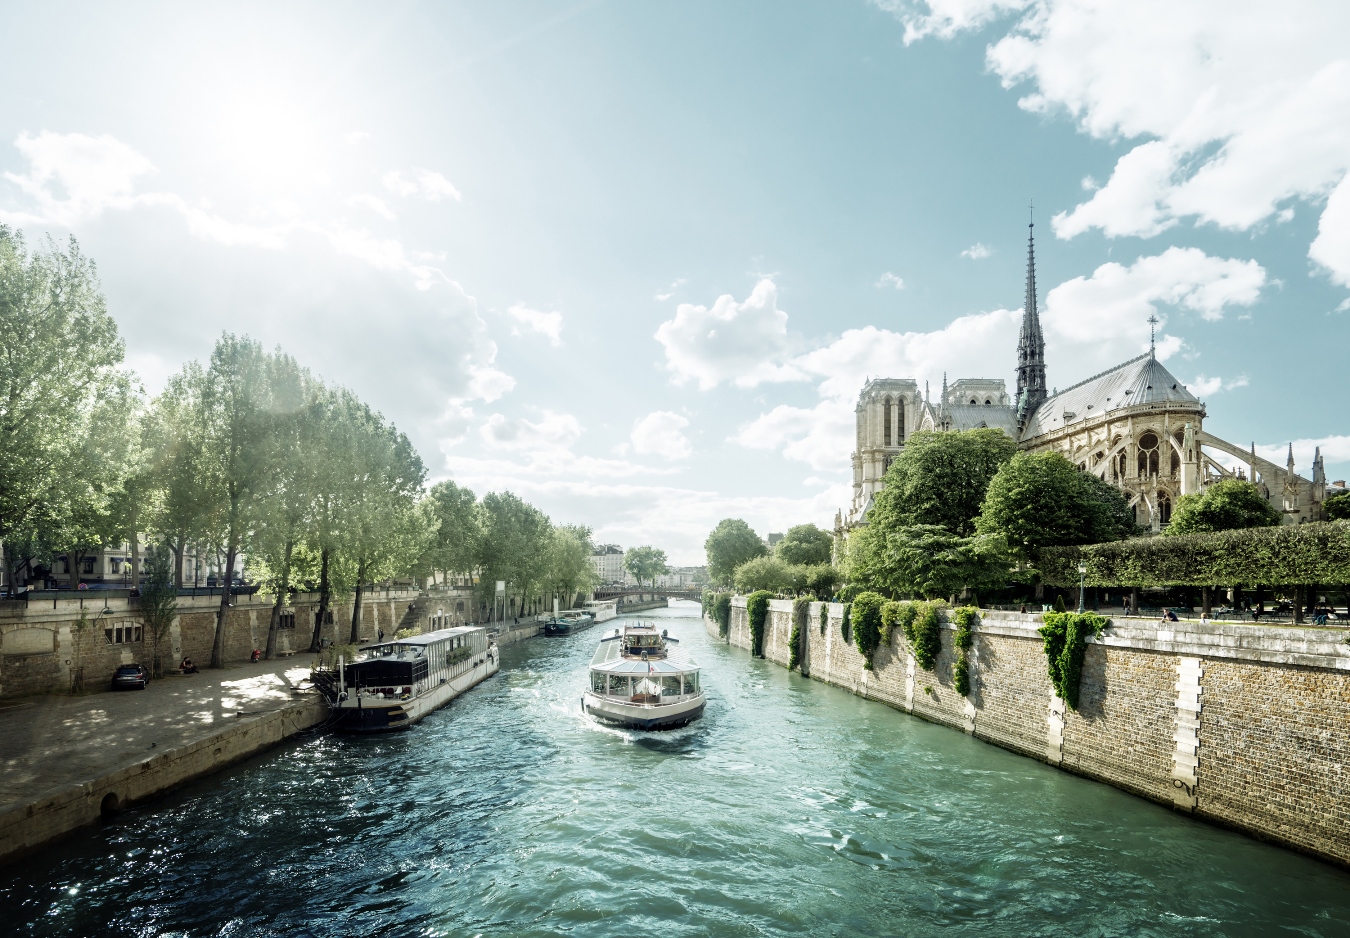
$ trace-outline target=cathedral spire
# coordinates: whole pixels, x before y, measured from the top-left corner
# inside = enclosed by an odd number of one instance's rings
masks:
[[[1034,218],[1029,224],[1028,253],[1024,312],[1018,346],[1017,388],[1016,393],[1019,425],[1024,425],[1026,420],[1047,397],[1044,355],[1044,339],[1039,319],[1035,275],[1034,236]]]

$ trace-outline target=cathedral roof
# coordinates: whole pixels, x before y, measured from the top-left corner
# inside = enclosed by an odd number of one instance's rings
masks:
[[[1062,430],[1074,422],[1120,408],[1148,404],[1173,403],[1198,407],[1201,402],[1150,353],[1144,354],[1053,395],[1041,404],[1028,422],[1022,434],[1023,440]]]
[[[996,404],[984,405],[957,404],[944,406],[941,411],[951,422],[951,429],[960,431],[983,427],[1001,429],[1015,438],[1017,427],[1016,410],[1013,406]]]

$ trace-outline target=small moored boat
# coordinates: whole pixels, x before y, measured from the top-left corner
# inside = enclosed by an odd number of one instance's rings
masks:
[[[496,672],[499,667],[498,649],[482,627],[455,627],[368,646],[362,659],[348,664],[340,659],[335,669],[314,672],[314,682],[328,700],[335,729],[353,732],[379,732],[406,728]]]
[[[582,696],[582,710],[599,721],[644,730],[672,728],[685,725],[703,715],[705,703],[698,666],[681,653],[669,651],[668,644],[679,642],[649,622],[624,626],[602,639],[590,665],[590,686]]]

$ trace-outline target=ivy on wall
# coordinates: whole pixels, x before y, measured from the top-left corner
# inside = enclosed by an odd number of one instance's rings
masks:
[[[918,611],[914,602],[892,601],[885,604],[882,609],[882,622],[880,632],[881,643],[889,645],[892,641],[897,627],[899,627],[901,635],[907,636],[912,623]]]
[[[864,667],[869,670],[873,669],[872,657],[881,639],[882,617],[882,610],[887,601],[878,593],[867,591],[857,595],[852,604],[852,627],[854,644],[864,658]]]
[[[825,635],[828,624],[829,612],[829,603],[826,601],[821,604],[819,619],[819,631],[821,636]]]
[[[811,598],[807,597],[800,597],[794,600],[792,616],[792,626],[789,640],[789,659],[788,670],[796,669],[799,664],[800,652],[803,633],[809,619]]]
[[[841,622],[841,634],[845,642],[851,642],[851,618],[852,602],[845,602],[843,605],[843,612]]]
[[[953,667],[953,679],[956,690],[963,696],[969,697],[970,689],[968,651],[973,645],[973,637],[972,626],[978,623],[979,617],[977,608],[973,606],[964,606],[953,610],[952,619],[956,626],[954,641],[956,657]]]
[[[1057,586],[1078,586],[1077,564],[1081,558],[1087,565],[1085,585],[1143,587],[1228,585],[1271,586],[1350,582],[1350,520],[1243,529],[1162,537],[1151,537],[1077,547],[1044,548],[1038,562],[1044,583]]]
[[[1109,621],[1094,613],[1047,612],[1043,617],[1044,623],[1038,630],[1044,639],[1044,648],[1047,658],[1049,677],[1056,693],[1070,709],[1077,710],[1082,665],[1088,635],[1097,636]]]
[[[775,597],[773,592],[766,590],[752,592],[747,599],[747,612],[751,637],[751,652],[754,657],[764,657],[763,650],[764,629],[769,609],[769,601]]]
[[[911,603],[915,608],[915,614],[905,627],[905,636],[917,665],[924,670],[932,670],[941,646],[939,609],[943,604],[937,601]]]
[[[729,628],[732,606],[732,594],[728,592],[722,592],[715,597],[713,605],[713,617],[717,623],[719,637],[726,638],[729,634]]]

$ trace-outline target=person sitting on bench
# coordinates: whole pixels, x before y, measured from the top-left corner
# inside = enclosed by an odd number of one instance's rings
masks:
[[[187,657],[184,657],[180,665],[180,671],[184,674],[199,673],[191,658]]]

